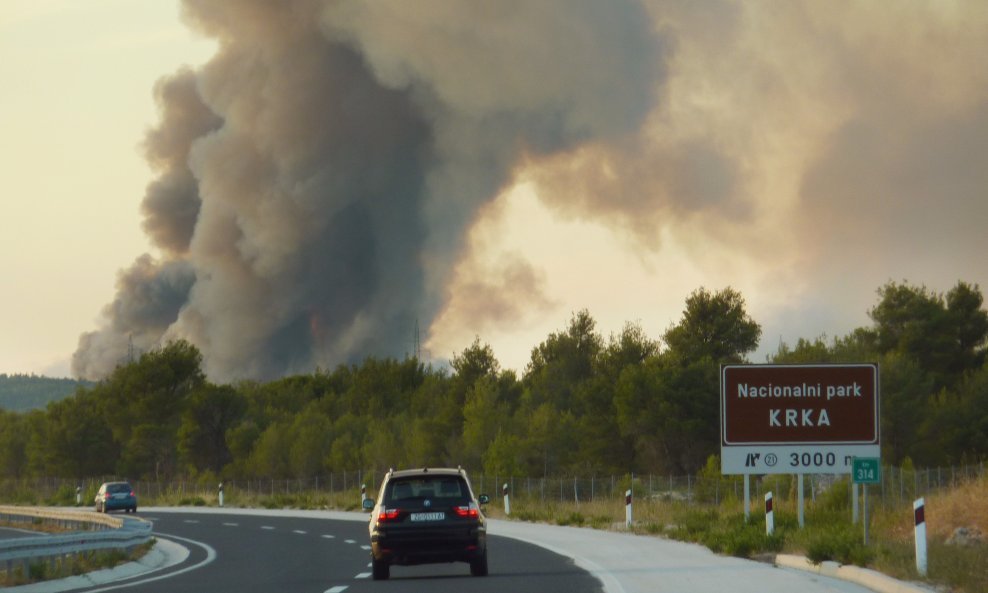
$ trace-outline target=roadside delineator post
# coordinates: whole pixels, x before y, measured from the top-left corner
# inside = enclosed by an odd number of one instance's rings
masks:
[[[914,531],[915,539],[916,565],[919,576],[927,576],[927,544],[925,514],[925,503],[924,498],[920,498],[914,501],[914,519],[915,527]]]
[[[361,505],[363,505],[363,502],[367,499],[366,488],[366,484],[361,484]]]
[[[81,487],[81,485],[76,487],[76,504],[77,506],[81,506],[82,502]]]
[[[632,490],[628,489],[625,496],[626,508],[626,525],[628,528],[632,527],[633,520],[632,515]]]
[[[502,485],[502,490],[504,505],[504,510],[506,515],[510,515],[510,509],[509,486],[507,482]]]
[[[218,488],[218,501],[219,507],[224,507],[224,486],[221,481]]]
[[[766,535],[772,535],[774,532],[774,521],[773,498],[771,490],[764,495],[765,503],[766,531]]]

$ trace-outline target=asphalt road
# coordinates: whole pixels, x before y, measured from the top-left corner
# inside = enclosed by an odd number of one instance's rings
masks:
[[[139,514],[153,521],[155,537],[176,541],[190,550],[190,555],[182,564],[126,581],[82,590],[88,592],[126,590],[154,593],[197,592],[220,593],[282,592],[305,593],[421,592],[438,593],[485,592],[596,593],[602,591],[601,583],[569,559],[534,545],[503,537],[489,536],[490,576],[471,577],[468,564],[461,563],[392,568],[390,581],[376,582],[370,578],[368,537],[365,523],[311,518],[224,514],[155,512]]]

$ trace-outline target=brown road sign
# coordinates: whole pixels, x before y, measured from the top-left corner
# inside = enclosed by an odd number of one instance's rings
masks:
[[[763,473],[850,472],[850,457],[876,455],[879,450],[879,395],[878,368],[876,364],[830,364],[826,365],[724,365],[721,369],[721,428],[722,468],[725,473]]]

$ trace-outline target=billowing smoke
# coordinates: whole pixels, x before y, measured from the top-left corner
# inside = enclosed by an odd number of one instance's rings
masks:
[[[619,144],[639,129],[662,87],[665,51],[646,11],[635,1],[554,0],[483,3],[440,0],[365,2],[350,1],[184,0],[186,22],[220,43],[216,56],[199,70],[184,70],[157,85],[162,120],[145,138],[147,159],[157,173],[144,199],[145,230],[161,254],[157,261],[145,255],[119,277],[118,292],[99,329],[82,337],[72,364],[77,375],[93,379],[109,373],[133,348],[146,349],[172,338],[187,338],[203,351],[207,372],[213,379],[267,378],[363,358],[408,353],[416,322],[427,328],[444,305],[448,279],[479,208],[499,194],[526,161],[571,151],[587,143]],[[533,278],[523,262],[511,267],[522,280]]]

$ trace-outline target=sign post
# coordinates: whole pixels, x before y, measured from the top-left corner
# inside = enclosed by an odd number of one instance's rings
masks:
[[[855,485],[859,484],[863,485],[863,521],[864,545],[868,544],[869,525],[868,516],[868,484],[881,484],[881,471],[880,458],[876,457],[869,458],[854,458],[852,461],[852,480]]]

